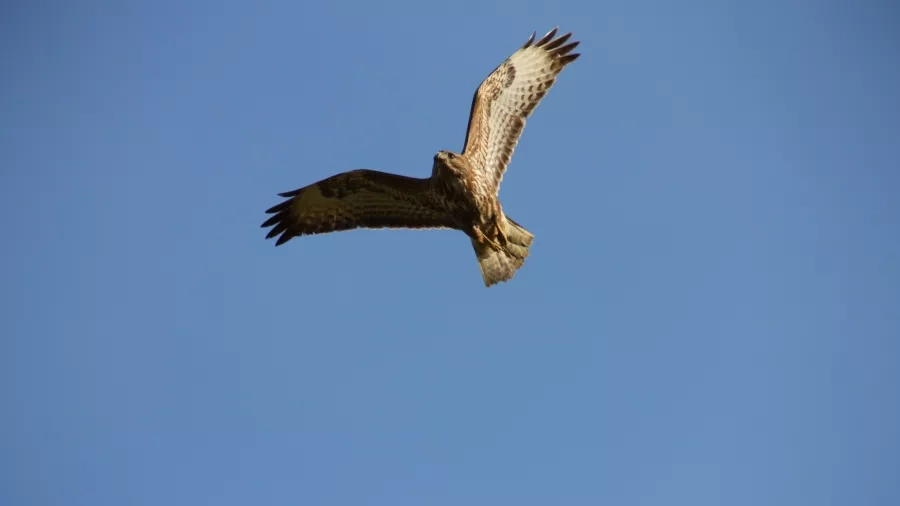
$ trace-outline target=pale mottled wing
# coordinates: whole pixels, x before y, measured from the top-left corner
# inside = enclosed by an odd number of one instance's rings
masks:
[[[262,224],[262,228],[273,227],[265,238],[278,237],[276,247],[296,236],[318,234],[362,228],[455,228],[452,219],[441,207],[429,190],[428,180],[408,177],[371,170],[360,169],[335,175],[294,191],[278,194],[287,200],[269,209],[265,213],[274,215]]]
[[[572,34],[568,33],[554,39],[558,29],[554,29],[536,42],[534,33],[526,43],[498,67],[481,83],[474,96],[472,105],[463,154],[468,158],[474,170],[479,172],[479,178],[487,187],[483,190],[495,195],[529,116],[547,93],[564,67],[579,57],[579,53],[570,53],[580,42],[566,43]]]

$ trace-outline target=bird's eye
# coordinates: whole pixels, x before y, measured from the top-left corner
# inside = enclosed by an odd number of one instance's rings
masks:
[[[451,152],[448,152],[447,154],[450,160],[451,159],[455,159],[455,154]]]

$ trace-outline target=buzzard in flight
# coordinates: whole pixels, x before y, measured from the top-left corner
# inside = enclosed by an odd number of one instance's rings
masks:
[[[460,154],[441,149],[434,157],[431,177],[417,178],[366,169],[359,169],[337,174],[294,191],[278,194],[286,200],[265,211],[272,215],[261,227],[272,227],[266,238],[278,237],[276,247],[296,236],[326,233],[361,228],[454,229],[463,231],[471,240],[486,287],[511,279],[524,262],[534,237],[530,232],[504,214],[498,196],[499,187],[528,117],[553,85],[559,73],[580,54],[571,52],[580,42],[568,42],[571,32],[556,38],[556,28],[535,42],[535,34],[481,83],[474,96],[463,150]]]

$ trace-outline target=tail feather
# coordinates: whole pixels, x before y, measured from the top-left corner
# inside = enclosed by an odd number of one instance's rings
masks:
[[[504,251],[497,251],[485,244],[480,244],[473,240],[472,242],[486,288],[501,282],[509,281],[523,264],[528,255],[534,236],[523,227],[510,218],[505,217],[506,225],[505,229],[508,241]]]

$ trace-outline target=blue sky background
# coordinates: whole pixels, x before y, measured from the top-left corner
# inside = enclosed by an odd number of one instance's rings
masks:
[[[623,0],[612,2],[452,2],[430,3],[306,2],[3,2],[0,18],[0,197],[3,248],[0,371],[0,503],[7,505],[580,505],[900,505],[900,209],[900,14],[890,2],[771,1],[683,2]],[[277,194],[359,166],[425,177],[437,149],[461,149],[472,94],[482,78],[530,36],[558,26],[575,34],[582,57],[568,68],[529,122],[500,193],[507,213],[537,235],[530,259],[512,282],[485,290],[467,237],[451,231],[359,231],[294,240],[277,250],[259,226]]]

